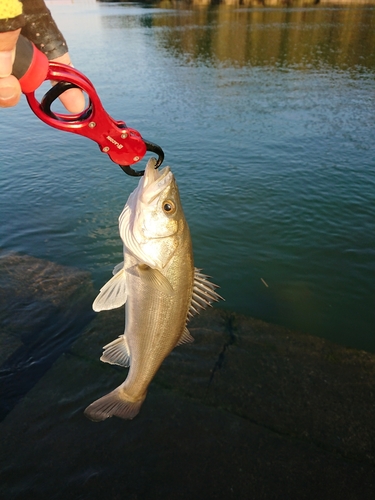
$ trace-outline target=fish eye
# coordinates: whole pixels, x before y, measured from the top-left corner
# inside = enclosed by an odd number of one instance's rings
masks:
[[[165,200],[162,205],[163,210],[167,215],[171,215],[172,214],[176,211],[176,207],[173,201],[169,200]]]

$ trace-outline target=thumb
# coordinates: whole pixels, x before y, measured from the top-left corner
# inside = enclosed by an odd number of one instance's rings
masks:
[[[11,107],[17,104],[20,99],[21,95],[21,88],[18,80],[12,75],[5,78],[0,78],[0,107],[2,108]]]

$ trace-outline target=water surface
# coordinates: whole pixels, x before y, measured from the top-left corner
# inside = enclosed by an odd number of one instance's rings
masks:
[[[68,41],[74,62],[93,82],[109,114],[142,132],[143,136],[161,145],[178,181],[184,207],[192,233],[196,264],[213,277],[226,301],[223,307],[362,349],[375,350],[374,288],[375,256],[375,51],[375,6],[324,6],[285,8],[191,7],[169,4],[114,4],[85,1],[65,4],[51,2],[49,6]],[[0,137],[1,154],[0,177],[0,247],[91,271],[97,290],[109,278],[112,267],[123,259],[116,220],[137,180],[127,177],[89,140],[49,128],[34,117],[24,101],[14,110],[1,110]]]

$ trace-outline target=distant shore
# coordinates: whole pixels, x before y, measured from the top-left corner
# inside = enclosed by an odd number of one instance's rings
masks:
[[[266,7],[277,6],[295,6],[318,5],[351,5],[355,4],[362,5],[368,4],[373,6],[375,4],[375,0],[159,0],[139,0],[140,3],[157,3],[161,6],[184,4],[198,5],[205,6],[223,4],[221,5],[236,6],[262,6]],[[97,0],[100,2],[116,2],[116,0]],[[123,0],[118,0],[119,2],[123,2]]]

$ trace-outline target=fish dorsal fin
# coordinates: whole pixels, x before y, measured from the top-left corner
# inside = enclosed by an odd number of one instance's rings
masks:
[[[210,306],[213,301],[225,300],[214,290],[219,287],[208,280],[209,276],[202,273],[200,269],[195,268],[194,280],[194,284],[193,289],[192,298],[188,315],[188,320],[193,316],[200,313],[201,310],[205,309]]]
[[[137,275],[148,288],[152,289],[152,291],[156,290],[163,293],[167,295],[173,295],[174,291],[172,286],[168,279],[157,269],[150,268],[150,267],[144,264],[141,264],[126,270],[128,273]]]
[[[194,342],[194,338],[191,335],[189,331],[185,325],[185,327],[183,333],[180,338],[176,345],[177,346],[188,343],[190,343]]]
[[[130,352],[127,340],[125,335],[121,335],[119,338],[104,346],[103,348],[104,350],[100,360],[107,363],[121,366],[126,367],[130,367]]]
[[[94,301],[92,306],[94,311],[99,312],[103,310],[109,310],[120,307],[125,303],[127,298],[126,285],[126,275],[123,269],[114,276],[101,288],[100,292]]]

